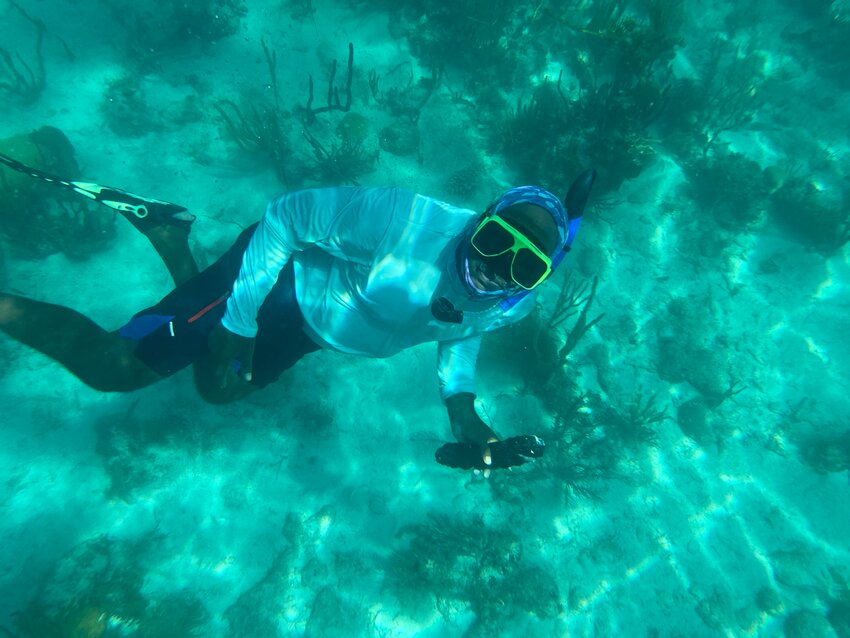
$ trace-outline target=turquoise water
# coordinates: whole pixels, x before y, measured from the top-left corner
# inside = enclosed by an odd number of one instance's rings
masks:
[[[850,6],[843,2],[702,3],[588,2],[493,3],[276,1],[118,2],[0,2],[0,151],[49,170],[180,203],[197,215],[190,241],[198,261],[208,265],[284,190],[345,183],[401,186],[481,211],[501,190],[519,183],[539,183],[563,195],[571,179],[589,165],[600,173],[580,235],[563,269],[541,289],[539,310],[522,324],[487,337],[479,362],[479,409],[502,436],[534,432],[548,442],[544,459],[488,477],[438,466],[433,451],[452,436],[437,390],[433,343],[381,361],[321,352],[305,358],[276,384],[240,403],[213,407],[197,397],[189,371],[130,395],[97,393],[51,361],[4,336],[0,340],[0,633],[19,637],[180,636],[850,636],[850,402],[848,396],[848,114]],[[69,201],[3,171],[0,186],[0,281],[5,291],[72,307],[112,330],[171,289],[168,273],[144,238],[105,208]],[[349,110],[345,108],[349,41],[354,47]],[[570,336],[582,336],[560,364],[559,353]],[[576,306],[558,315],[560,292]],[[583,335],[580,326],[605,315]]]

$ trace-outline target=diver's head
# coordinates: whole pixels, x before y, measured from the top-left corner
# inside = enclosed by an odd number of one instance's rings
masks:
[[[475,223],[470,235],[464,266],[466,281],[474,292],[480,294],[495,294],[512,291],[533,290],[548,277],[559,260],[566,241],[567,215],[561,202],[552,194],[539,187],[518,187],[508,191],[495,201]]]

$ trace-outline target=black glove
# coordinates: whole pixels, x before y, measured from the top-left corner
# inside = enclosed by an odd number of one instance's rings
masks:
[[[491,461],[489,465],[485,463],[478,445],[471,443],[448,443],[439,448],[435,454],[436,462],[449,467],[467,469],[498,469],[521,465],[544,454],[545,446],[544,441],[535,435],[521,435],[500,441],[491,442],[489,446]]]

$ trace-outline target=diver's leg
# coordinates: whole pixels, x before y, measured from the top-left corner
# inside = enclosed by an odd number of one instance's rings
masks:
[[[197,275],[199,271],[188,244],[189,229],[170,225],[160,225],[145,231],[141,231],[148,239],[166,266],[174,282],[178,286]]]
[[[129,391],[141,388],[160,380],[160,376],[134,357],[133,352],[136,343],[122,338],[115,332],[108,332],[80,313],[62,306],[36,301],[10,294],[0,293],[0,330],[22,343],[39,351],[57,361],[90,387],[103,391]]]

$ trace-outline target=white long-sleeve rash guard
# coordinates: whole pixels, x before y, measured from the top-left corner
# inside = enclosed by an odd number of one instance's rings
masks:
[[[442,399],[461,392],[474,392],[474,371],[482,334],[524,318],[534,307],[533,293],[508,310],[499,308],[500,298],[476,298],[470,295],[458,274],[456,252],[459,240],[477,213],[396,188],[341,187],[305,190],[282,195],[270,203],[247,248],[222,321],[225,328],[246,338],[257,335],[257,312],[288,260],[293,259],[296,297],[305,321],[305,330],[320,346],[343,352],[372,357],[388,357],[417,344],[434,341],[438,342],[438,376]],[[437,320],[431,312],[431,303],[443,296],[464,314],[460,324]]]

